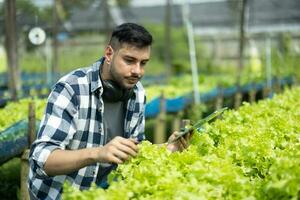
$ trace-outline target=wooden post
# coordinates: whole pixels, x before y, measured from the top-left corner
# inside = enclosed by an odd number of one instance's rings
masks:
[[[255,89],[251,89],[249,92],[249,101],[250,103],[254,103],[256,100],[256,90]]]
[[[35,139],[36,135],[35,126],[35,104],[32,100],[29,104],[28,121],[28,149],[26,149],[23,153],[21,157],[21,162],[20,181],[21,199],[24,200],[30,200],[28,190],[27,183],[29,168],[29,153],[30,149],[29,149],[31,145]]]
[[[28,175],[29,169],[29,165],[28,161],[29,155],[29,149],[26,149],[23,153],[21,157],[21,161],[20,176],[20,191],[21,199],[24,200],[30,200],[28,191],[27,182]]]
[[[181,120],[183,113],[184,112],[180,111],[179,112],[175,114],[174,119],[172,125],[172,132],[177,131],[179,131],[180,130]]]
[[[5,9],[5,19],[5,45],[7,53],[8,68],[9,76],[8,81],[9,79],[9,87],[11,95],[11,97],[15,102],[18,98],[18,90],[19,92],[21,87],[20,78],[20,73],[18,65],[17,44],[16,22],[16,1],[14,0],[6,0],[4,5]]]
[[[166,140],[166,105],[166,101],[164,97],[164,95],[162,92],[160,99],[160,111],[156,119],[156,124],[154,138],[154,143],[159,144],[164,143]]]
[[[273,85],[275,93],[281,93],[282,91],[280,83],[280,79],[276,77],[276,79]]]
[[[184,119],[181,121],[180,128],[182,130],[184,130],[186,126],[190,125],[190,120],[188,119]]]
[[[234,98],[234,108],[237,109],[240,107],[242,100],[242,94],[240,90],[238,90],[235,95]]]
[[[215,105],[215,110],[217,110],[223,107],[223,105],[224,97],[222,88],[218,88],[218,94]]]
[[[294,85],[299,85],[299,82],[296,75],[295,74],[292,76],[292,80],[291,87]]]
[[[249,92],[248,96],[249,94],[249,99],[248,99],[250,103],[254,103],[256,100],[256,90],[254,86],[254,83],[253,86]]]
[[[35,112],[35,105],[34,101],[31,101],[29,104],[28,121],[28,140],[29,147],[30,149],[30,145],[34,142],[36,136],[35,123],[36,119]]]
[[[270,94],[271,90],[271,88],[267,86],[266,85],[263,89],[263,98],[268,98]]]

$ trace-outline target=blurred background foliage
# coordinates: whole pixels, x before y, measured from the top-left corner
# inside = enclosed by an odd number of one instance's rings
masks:
[[[85,0],[87,1],[73,0],[66,1],[62,0],[57,0],[55,6],[58,16],[59,32],[67,35],[67,38],[59,40],[58,55],[57,59],[59,72],[64,74],[73,69],[91,64],[102,56],[104,47],[106,42],[106,32],[93,30],[77,31],[69,31],[67,22],[71,19],[76,10],[84,10],[94,6],[98,3],[103,7],[106,1]],[[39,6],[31,0],[16,0],[17,14],[17,18],[23,25],[17,27],[18,33],[18,51],[20,68],[22,72],[46,72],[46,49],[45,44],[39,46],[35,46],[30,43],[28,39],[28,33],[31,28],[35,26],[42,26],[46,31],[50,45],[52,44],[53,34],[52,30],[53,20],[53,5],[43,6]],[[171,67],[173,75],[191,72],[190,66],[189,47],[187,41],[187,33],[185,27],[176,25],[171,27],[171,46],[165,48],[165,25],[163,21],[155,24],[144,20],[142,23],[153,33],[154,39],[152,58],[146,71],[146,75],[156,75],[166,73],[164,52],[170,47],[171,54]],[[297,32],[292,33],[288,31],[270,35],[273,37],[271,61],[273,69],[273,76],[279,76],[293,74],[299,76],[297,65],[299,62],[299,43],[295,41],[295,35],[297,39]],[[235,78],[237,61],[228,59],[222,59],[219,50],[211,47],[207,44],[207,36],[195,34],[196,54],[198,70],[200,74],[206,74],[223,73],[230,74]],[[265,66],[266,60],[265,51],[263,45],[251,41],[250,33],[245,43],[246,48],[244,78],[253,80],[265,78]],[[237,17],[238,4],[233,1],[228,2],[228,6],[233,18]],[[131,7],[131,0],[117,0],[116,3],[122,10]],[[5,71],[6,65],[5,55],[0,48],[0,72]],[[235,52],[235,46],[229,48],[225,46],[221,51],[221,54],[228,52]],[[0,36],[0,44],[4,44],[4,33],[3,28],[0,28],[2,34]],[[256,52],[254,56],[251,53],[251,43],[255,43]],[[1,16],[4,16],[3,2],[2,0],[0,12]],[[216,40],[222,39],[222,33],[216,38]]]
[[[107,40],[107,34],[114,25],[112,17],[106,17],[107,5],[105,0],[54,0],[45,6],[39,6],[32,0],[16,0],[18,60],[21,72],[47,74],[53,57],[53,43],[56,38],[58,42],[57,51],[57,63],[59,76],[67,73],[72,70],[90,65],[101,57]],[[223,1],[201,1],[217,9],[201,9],[194,11],[190,17],[192,21],[210,20],[217,23],[216,27],[220,29],[216,34],[194,34],[198,72],[198,82],[201,92],[206,92],[217,86],[228,87],[233,86],[237,76],[239,35],[238,35],[240,4],[241,0],[225,0]],[[192,90],[191,67],[187,31],[179,13],[180,5],[173,5],[173,17],[179,22],[170,26],[171,46],[166,46],[166,26],[164,16],[166,12],[165,8],[157,7],[147,7],[146,10],[156,10],[161,18],[159,22],[155,23],[149,19],[142,19],[138,17],[132,20],[143,25],[154,35],[154,42],[152,48],[152,57],[146,68],[146,76],[160,76],[165,79],[166,70],[165,52],[170,49],[171,59],[171,78],[167,81],[159,82],[154,81],[147,88],[147,94],[148,102],[159,95],[163,90],[170,98],[185,94]],[[244,59],[244,68],[241,75],[243,84],[253,82],[266,81],[266,63],[270,62],[272,66],[272,76],[279,79],[286,76],[293,76],[300,79],[300,32],[298,27],[293,29],[274,31],[267,30],[260,33],[246,32]],[[14,159],[4,165],[0,166],[0,199],[18,199],[19,192],[20,164],[19,159]],[[97,18],[99,24],[106,20],[110,22],[105,25],[108,30],[98,29],[88,29],[72,30],[69,23],[77,13],[83,14],[74,21],[84,18],[92,19],[101,14],[101,18]],[[276,0],[269,1],[253,0],[250,8],[254,14],[261,8],[253,3],[260,3],[267,6],[273,4],[277,10],[291,4],[297,12],[291,12],[290,16],[298,21],[295,25],[299,25],[299,6],[298,0],[288,0],[284,1]],[[195,122],[216,105],[211,104],[205,105],[191,105],[186,110],[179,114],[181,118],[188,118]],[[28,38],[29,31],[36,26],[42,27],[48,36],[46,42],[38,46],[33,45]],[[0,73],[7,72],[7,62],[5,49],[4,26],[0,26]],[[131,4],[133,0],[115,0],[116,4],[128,16],[135,16],[135,7]],[[156,123],[156,119],[147,119],[146,127],[147,139],[153,141]],[[263,12],[258,16],[270,15],[274,14],[278,22],[284,21],[285,13],[267,10],[268,12]],[[175,116],[168,115],[166,120],[168,133],[173,129],[172,124]],[[231,33],[223,32],[222,28],[228,19],[233,19],[233,23],[229,27]],[[0,1],[0,24],[4,23],[4,0]],[[53,15],[55,9],[57,13],[58,34],[54,36],[53,26],[55,22]],[[271,57],[266,56],[266,39],[271,41],[270,45]],[[210,27],[210,23],[197,27],[202,31]],[[229,18],[223,19],[221,14],[229,12]],[[262,20],[250,20],[249,25]],[[87,25],[93,21],[84,21],[83,26]],[[190,5],[191,9],[196,9],[197,6]],[[43,84],[39,82],[31,82],[36,85]],[[36,91],[32,90],[31,94],[36,96]],[[145,12],[143,16],[151,16]],[[168,1],[161,1],[162,5]],[[274,27],[281,28],[280,24]],[[279,3],[285,6],[280,7]],[[222,4],[219,8],[217,4]],[[224,102],[225,106],[229,102]]]

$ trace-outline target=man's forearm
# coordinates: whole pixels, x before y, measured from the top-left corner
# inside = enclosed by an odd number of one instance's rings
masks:
[[[96,152],[101,149],[91,148],[86,148],[88,149],[72,150],[54,150],[49,156],[46,162],[44,167],[45,171],[48,176],[52,176],[59,175],[68,174],[87,166],[92,164],[96,162]]]

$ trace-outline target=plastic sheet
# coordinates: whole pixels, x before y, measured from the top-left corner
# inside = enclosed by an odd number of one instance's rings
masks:
[[[10,159],[20,154],[27,148],[28,148],[28,121],[26,120],[21,120],[0,133],[0,164],[1,164]],[[39,125],[40,121],[36,121],[36,130],[38,130]]]

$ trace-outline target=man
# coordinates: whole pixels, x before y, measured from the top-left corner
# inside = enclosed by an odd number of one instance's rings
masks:
[[[152,41],[152,36],[144,27],[131,23],[126,23],[114,28],[110,41],[104,52],[104,57],[88,68],[80,69],[74,71],[60,79],[49,96],[44,117],[43,117],[37,139],[32,146],[30,154],[29,190],[31,199],[61,199],[62,185],[66,179],[75,187],[82,189],[88,189],[93,182],[105,187],[107,176],[113,168],[138,154],[137,143],[145,139],[144,132],[145,115],[144,115],[146,99],[144,90],[139,80],[143,77],[146,64],[149,61]],[[182,150],[188,146],[189,134],[177,142],[165,145],[171,151]],[[170,136],[175,138],[175,133]]]

